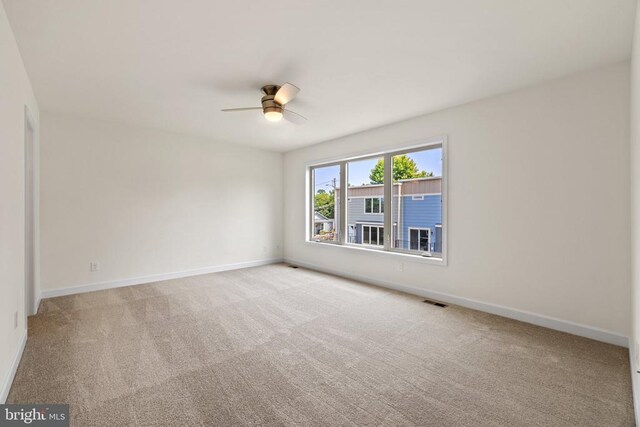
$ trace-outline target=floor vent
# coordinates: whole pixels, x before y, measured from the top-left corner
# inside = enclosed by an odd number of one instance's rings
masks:
[[[447,307],[447,304],[430,300],[426,299],[428,300],[424,300],[423,302],[429,304],[439,307],[443,308]]]
[[[300,267],[293,265],[289,265],[290,268],[293,268],[296,269]]]

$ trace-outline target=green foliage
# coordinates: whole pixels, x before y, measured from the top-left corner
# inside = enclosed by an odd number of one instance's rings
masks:
[[[419,171],[416,162],[406,155],[402,155],[393,157],[393,176],[394,182],[405,179],[428,177],[433,176],[433,172]],[[381,184],[384,180],[384,160],[380,159],[371,171],[370,174],[370,179],[372,184]]]
[[[319,213],[329,219],[333,219],[335,211],[335,198],[334,189],[327,193],[324,189],[319,189],[315,195],[314,200],[314,205],[315,211]]]

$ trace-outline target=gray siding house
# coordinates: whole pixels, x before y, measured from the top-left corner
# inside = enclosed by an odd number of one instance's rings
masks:
[[[436,255],[442,253],[442,200],[441,189],[442,181],[441,177],[427,177],[400,181],[394,184],[392,210],[391,214],[393,227],[393,240],[392,244],[394,248],[424,252]],[[349,243],[377,246],[384,246],[384,212],[383,185],[375,185],[349,186],[347,194],[347,239]],[[339,193],[340,189],[336,189],[336,200],[339,200]]]

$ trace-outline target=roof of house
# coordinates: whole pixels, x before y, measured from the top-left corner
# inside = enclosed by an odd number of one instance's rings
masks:
[[[422,194],[440,194],[442,186],[442,177],[425,177],[423,178],[416,178],[401,180],[394,183],[394,196],[399,193],[403,195]],[[348,186],[348,196],[382,196],[384,192],[384,184],[365,184],[357,186]],[[336,193],[339,193],[339,188],[336,188]]]
[[[317,212],[315,212],[315,216],[314,218],[315,222],[330,222],[334,220],[329,218]]]

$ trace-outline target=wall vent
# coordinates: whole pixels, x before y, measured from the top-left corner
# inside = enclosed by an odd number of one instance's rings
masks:
[[[446,304],[439,302],[426,299],[428,300],[424,300],[423,302],[428,304],[443,308],[447,307],[447,304]]]

